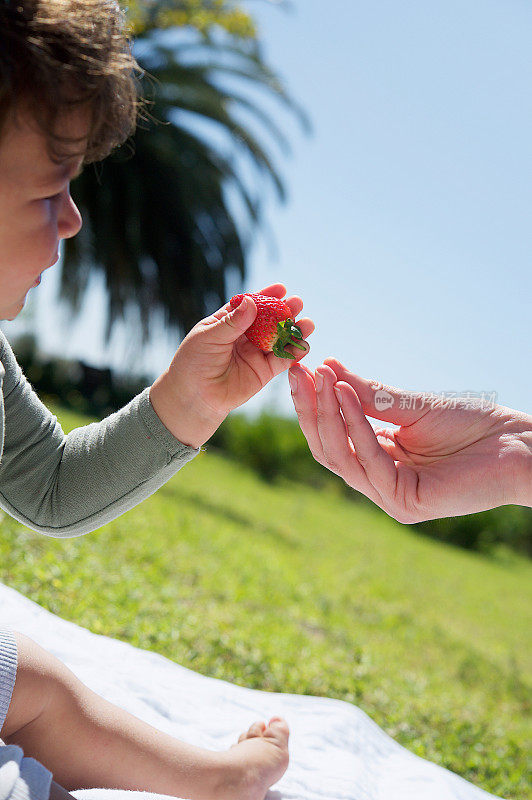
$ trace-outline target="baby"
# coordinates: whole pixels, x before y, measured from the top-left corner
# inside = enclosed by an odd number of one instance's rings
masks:
[[[198,324],[188,333],[167,370],[122,410],[95,425],[80,428],[65,436],[56,420],[36,396],[21,371],[5,337],[0,334],[0,507],[37,532],[59,537],[81,535],[102,525],[146,498],[195,455],[231,410],[245,402],[292,362],[261,352],[243,335],[258,313],[253,301],[247,297],[234,311],[229,304]],[[41,272],[57,263],[59,241],[76,235],[83,223],[70,194],[70,182],[86,163],[102,159],[134,130],[137,104],[135,68],[117,4],[106,0],[0,0],[0,319],[14,319],[23,307],[29,289],[39,284]],[[34,800],[69,797],[68,790],[97,787],[143,790],[197,800],[262,800],[268,788],[282,776],[288,765],[288,727],[280,717],[254,724],[228,752],[210,752],[186,744],[156,730],[91,692],[61,663],[21,633],[0,631],[0,799],[28,797]],[[286,294],[283,285],[273,284],[261,292],[281,298]],[[294,319],[303,310],[300,298],[287,298]],[[298,320],[304,338],[313,332],[311,319]],[[294,350],[296,360],[308,352],[306,343],[304,351]]]

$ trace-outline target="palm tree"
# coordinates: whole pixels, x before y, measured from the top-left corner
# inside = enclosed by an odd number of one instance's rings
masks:
[[[106,332],[108,340],[114,325],[132,306],[140,312],[142,339],[147,340],[154,311],[162,311],[167,327],[185,331],[226,299],[226,280],[234,269],[244,279],[248,247],[262,219],[264,184],[272,184],[280,200],[285,199],[284,185],[263,139],[267,136],[282,153],[290,150],[286,137],[259,102],[259,93],[264,90],[308,127],[305,116],[287,94],[275,73],[264,63],[257,40],[248,36],[219,36],[183,28],[156,31],[157,15],[144,22],[144,31],[135,41],[135,56],[146,73],[143,82],[144,93],[150,98],[149,117],[138,126],[131,147],[128,143],[98,166],[86,170],[73,186],[73,195],[86,221],[81,234],[66,242],[61,279],[61,295],[74,311],[79,308],[91,276],[96,269],[104,273],[108,299]],[[167,7],[165,0],[155,0],[150,9]]]

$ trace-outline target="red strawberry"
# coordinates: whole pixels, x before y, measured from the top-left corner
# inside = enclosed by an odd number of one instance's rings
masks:
[[[233,296],[230,301],[231,308],[237,308],[241,303],[245,295],[251,297],[257,308],[257,315],[253,323],[245,332],[248,339],[260,349],[265,352],[273,351],[277,357],[295,359],[293,355],[284,349],[289,344],[304,350],[307,348],[291,338],[302,339],[302,334],[300,329],[291,318],[291,309],[283,300],[276,298],[254,293],[246,293]]]

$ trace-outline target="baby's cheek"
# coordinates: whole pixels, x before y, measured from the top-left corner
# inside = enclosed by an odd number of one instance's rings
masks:
[[[16,281],[24,281],[27,275],[36,276],[40,268],[45,268],[53,257],[58,242],[57,231],[57,221],[47,201],[38,201],[12,210],[10,214],[0,218],[0,270],[6,279],[6,273],[10,273],[10,279]]]
[[[33,222],[33,239],[36,248],[47,250],[50,256],[50,251],[54,249],[58,241],[57,216],[43,208],[40,214],[36,215]]]
[[[14,223],[9,231],[5,226],[0,231],[0,269],[4,272],[19,272],[34,245],[30,235],[25,235],[23,231]]]
[[[55,249],[57,242],[57,238],[54,233],[53,229],[40,227],[33,230],[31,235],[20,238],[13,249],[13,263],[17,265],[17,272],[24,281],[27,276],[35,278],[39,272],[48,267],[55,253]]]
[[[37,227],[41,228],[43,230],[48,229],[57,231],[57,203],[51,200],[43,200],[35,202],[34,213],[34,219]]]

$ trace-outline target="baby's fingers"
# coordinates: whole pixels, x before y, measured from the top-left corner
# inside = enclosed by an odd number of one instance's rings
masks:
[[[301,331],[302,337],[305,341],[315,330],[315,326],[314,322],[309,318],[305,317],[298,320],[297,323]]]
[[[277,283],[266,286],[259,290],[259,293],[271,297],[276,297],[281,299],[285,297],[286,293],[286,287],[281,283]]]
[[[276,283],[263,288],[258,293],[271,297],[276,297],[280,299],[284,299],[284,301],[291,309],[293,320],[303,310],[303,302],[300,297],[296,296],[285,297],[286,293],[286,287],[280,283]]]
[[[299,361],[308,354],[310,347],[306,340],[313,332],[315,328],[313,321],[308,318],[303,318],[297,321],[302,335],[301,339],[293,339],[293,344],[288,343],[284,348],[285,352],[291,354],[292,358],[282,358],[271,352],[267,353],[265,357],[269,363],[269,367],[273,376],[277,376],[291,367],[294,363]]]
[[[301,312],[303,308],[303,300],[299,297],[294,295],[284,299],[291,310],[292,314],[292,319],[296,320],[296,318]],[[299,321],[296,323],[299,325]]]

